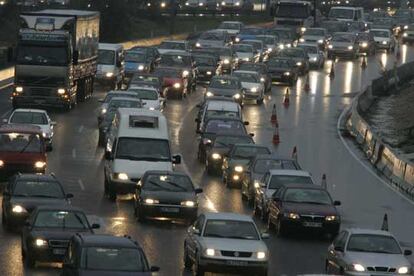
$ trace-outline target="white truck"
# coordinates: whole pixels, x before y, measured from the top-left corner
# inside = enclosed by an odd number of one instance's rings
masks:
[[[271,9],[273,10],[274,17],[274,21],[275,25],[280,25],[288,27],[296,28],[298,33],[303,33],[305,29],[314,26],[315,21],[314,17],[316,10],[311,1],[285,0],[280,0],[272,3]]]

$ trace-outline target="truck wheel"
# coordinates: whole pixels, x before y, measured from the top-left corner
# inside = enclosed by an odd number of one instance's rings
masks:
[[[184,245],[184,265],[186,269],[191,269],[191,268],[193,265],[193,263],[190,257],[189,258],[188,250],[186,245]]]
[[[86,82],[83,78],[82,80],[78,80],[77,85],[77,102],[84,102],[86,97],[85,92],[86,86]]]

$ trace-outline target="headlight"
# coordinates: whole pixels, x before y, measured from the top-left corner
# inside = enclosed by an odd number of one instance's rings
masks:
[[[289,42],[287,45],[286,43],[286,47],[289,48],[292,46]]]
[[[14,207],[13,205],[12,212],[15,213],[27,213],[27,210],[23,207],[19,205],[15,205]]]
[[[317,58],[316,57],[313,57],[312,56],[311,61],[316,62],[317,60]]]
[[[260,80],[261,82],[265,82],[265,78],[261,77]]]
[[[142,71],[143,69],[144,71],[144,66],[143,65],[139,65],[138,68],[138,70]]]
[[[243,172],[243,167],[241,166],[235,166],[234,170],[236,170],[234,171],[240,173]]]
[[[189,3],[187,2],[184,4],[187,6],[189,6]]]
[[[179,83],[174,83],[173,87],[177,89],[179,89],[181,86],[181,84]]]
[[[353,46],[348,46],[348,48],[347,46],[348,50],[352,50],[353,48]]]
[[[42,136],[45,138],[49,138],[50,136],[50,134],[45,132],[42,132]]]
[[[285,72],[284,75],[286,76],[290,76],[290,72]]]
[[[207,71],[206,73],[207,75],[211,75],[213,73],[211,71]]]
[[[301,38],[300,37],[299,42],[305,42],[305,39]]]
[[[353,264],[353,266],[352,266],[354,271],[361,272],[365,271],[365,268],[360,264]]]
[[[223,1],[222,0],[221,5],[225,6],[223,5],[225,5],[227,4]]]
[[[143,201],[147,204],[158,204],[159,202],[159,200],[148,198]]]
[[[39,238],[34,241],[36,242],[34,242],[37,247],[43,247],[48,245],[46,244],[48,244],[46,240]]]
[[[4,165],[4,161],[2,160],[0,160],[0,167],[3,167]]]
[[[408,35],[409,34],[405,33],[404,32],[403,37],[407,37]],[[16,89],[16,91],[17,91],[17,90]]]
[[[210,144],[213,142],[209,139],[203,139],[203,144],[207,145],[205,144]]]
[[[40,161],[36,161],[38,162],[35,162],[34,166],[35,168],[40,169],[44,168],[46,166],[46,162]]]
[[[239,95],[238,93],[234,95],[235,100],[236,99],[240,99],[241,95],[240,97],[240,93]]]
[[[366,48],[368,45],[368,43],[364,42],[361,44],[361,47]]]
[[[205,4],[203,3],[199,3],[199,6],[203,6]]]
[[[150,107],[149,110],[153,110],[152,111],[156,109],[154,107]]]
[[[235,5],[238,6],[240,5],[240,2],[236,2]]]
[[[382,44],[385,45],[389,42],[386,41],[382,41]]]
[[[251,92],[255,93],[256,92],[258,91],[257,87],[253,87],[252,89],[251,87]]]
[[[278,47],[280,48],[278,49],[282,49],[280,50],[284,49],[284,45],[282,44],[281,43]]]
[[[256,180],[254,182],[254,187],[257,189],[261,187],[260,182]]]
[[[23,87],[19,86],[17,86],[16,88],[15,86],[15,91],[19,93],[23,92]]]
[[[298,66],[302,66],[302,62],[297,62],[296,65]]]
[[[235,42],[240,42],[240,38],[238,37],[236,37],[235,40]]]
[[[331,216],[326,216],[325,219],[327,221],[334,221],[338,219],[338,217],[334,215],[329,215]]]
[[[199,48],[200,46],[201,48],[201,44],[197,42],[195,45],[195,46]]]
[[[300,28],[301,32],[305,32],[306,31],[306,27],[302,27]]]
[[[211,97],[215,95],[211,92],[209,91],[207,91],[206,95],[207,97]]]
[[[213,159],[216,160],[221,159],[221,155],[217,153],[213,153],[212,156]]]
[[[257,252],[257,259],[264,259],[266,257],[266,253],[264,252]]]
[[[333,45],[328,45],[328,48],[331,49],[333,48]]]
[[[205,254],[208,256],[214,256],[215,254],[215,250],[210,248],[208,248],[207,250],[206,248]]]
[[[104,107],[101,111],[102,114],[105,114],[107,111],[106,107],[105,109]]]
[[[128,175],[125,173],[118,173],[117,176],[118,179],[121,180],[128,180]]]
[[[223,63],[224,61],[224,64],[229,64],[230,63],[229,59],[224,59]]]
[[[182,204],[180,205],[188,207],[193,207],[195,206],[195,202],[193,201],[184,201],[180,203]]]
[[[317,41],[319,45],[320,44],[323,44],[325,42],[321,39]]]
[[[250,58],[247,57],[242,60],[246,61],[249,61]]]
[[[107,72],[106,74],[106,78],[107,77],[109,78],[113,76],[113,72]]]
[[[268,48],[267,50],[268,52],[272,52],[274,50],[272,48]]]
[[[184,69],[183,74],[182,72],[183,77],[187,77],[189,75],[189,71],[185,70]]]
[[[408,267],[400,267],[398,270],[398,274],[407,274],[409,271]]]
[[[407,30],[408,29],[408,25],[405,25],[404,28],[404,30]]]
[[[163,2],[162,4],[161,2],[161,6],[163,9],[166,5],[167,4]]]
[[[57,91],[57,92],[59,95],[63,95],[65,93],[65,89],[63,88],[59,88]]]
[[[288,213],[284,215],[286,216],[284,217],[287,217],[291,219],[296,220],[300,218],[299,214],[295,213]]]

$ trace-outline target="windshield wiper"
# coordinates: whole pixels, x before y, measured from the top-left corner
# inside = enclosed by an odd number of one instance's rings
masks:
[[[20,152],[21,153],[23,153],[31,143],[33,140],[35,136],[33,135],[29,140],[28,142],[23,148]]]
[[[74,214],[76,218],[81,224],[84,229],[86,229],[87,228],[83,221],[82,220],[77,213],[74,213]]]
[[[174,191],[163,186],[152,180],[148,182],[155,186],[161,188],[161,190],[163,190]]]
[[[59,198],[59,197],[48,195],[38,195],[34,194],[36,195],[30,195],[31,197],[35,197],[50,198]]]
[[[187,189],[176,184],[176,183],[168,181],[164,181],[169,184],[170,184],[170,185],[178,188],[182,190],[183,191],[187,191]]]
[[[225,238],[234,239],[239,239],[252,240],[255,238],[253,237],[239,236],[228,236]]]

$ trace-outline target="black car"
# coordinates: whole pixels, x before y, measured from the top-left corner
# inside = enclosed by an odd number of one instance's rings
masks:
[[[237,144],[254,144],[253,138],[249,135],[237,135],[230,134],[226,135],[217,135],[211,145],[211,146],[207,147],[206,156],[206,170],[208,174],[212,174],[221,172],[222,167],[222,163],[224,158],[230,149],[232,145]]]
[[[21,246],[23,260],[27,266],[31,267],[35,266],[36,261],[45,262],[59,262],[63,261],[70,239],[74,234],[82,232],[92,234],[94,233],[93,229],[100,228],[99,224],[90,224],[84,212],[80,209],[75,207],[64,205],[61,206],[55,205],[49,206],[40,206],[35,209],[27,221],[22,231],[22,248]]]
[[[281,157],[276,154],[267,154],[265,155],[257,155],[252,159],[246,167],[243,177],[241,187],[242,199],[246,199],[249,203],[249,204],[253,204],[255,196],[255,190],[258,186],[265,173],[272,169],[301,170],[300,166],[297,161],[291,158],[287,158]]]
[[[139,181],[134,196],[134,209],[139,221],[144,221],[148,218],[160,218],[181,219],[186,220],[191,223],[197,218],[198,202],[197,194],[202,193],[202,189],[195,187],[190,177],[184,173],[167,171],[147,171]]]
[[[49,175],[25,174],[18,174],[10,178],[3,193],[2,210],[2,224],[7,228],[15,226],[23,226],[26,220],[34,209],[39,206],[55,204],[70,204],[70,199],[73,195],[65,192],[59,180],[53,174]]]
[[[188,78],[184,76],[184,72],[182,69],[174,67],[158,67],[154,70],[153,74],[159,76],[162,81],[162,91],[161,96],[165,98],[175,96],[179,98],[182,98],[188,95],[191,91],[190,83],[188,82]]]
[[[235,100],[234,98],[230,98],[219,96],[210,96],[212,97],[203,98],[203,101],[199,104],[195,105],[198,109],[197,115],[195,121],[197,124],[196,130],[198,130],[200,125],[199,122],[201,122],[202,116],[204,112],[204,109],[206,105],[209,101],[222,101],[235,102]]]
[[[340,215],[336,207],[342,204],[338,201],[333,201],[327,190],[319,186],[302,184],[291,184],[288,186],[283,186],[273,195],[269,206],[268,225],[269,229],[275,227],[277,235],[285,235],[298,230],[317,230],[336,236],[339,232],[341,220]]]
[[[357,41],[359,44],[360,53],[364,53],[368,55],[375,55],[376,51],[376,42],[375,42],[373,34],[368,32],[361,32],[357,34]]]
[[[264,154],[270,154],[271,150],[267,147],[262,145],[252,144],[234,144],[223,161],[222,169],[223,175],[223,180],[224,184],[228,187],[240,187],[244,172],[246,170],[246,166],[250,161],[253,158],[257,155]]]
[[[295,63],[295,67],[297,67],[300,74],[303,75],[308,73],[310,65],[309,64],[309,58],[306,52],[303,48],[297,47],[293,47],[295,48],[288,48],[281,50],[278,54],[277,52],[277,57],[288,58],[294,61]]]
[[[149,265],[145,252],[139,244],[128,236],[116,236],[104,234],[92,235],[78,233],[71,238],[63,263],[62,276],[75,276],[82,275],[86,276],[107,275],[117,276],[128,275],[137,275],[148,276],[154,272],[159,271],[159,267]]]
[[[241,63],[238,68],[238,70],[247,71],[254,71],[259,73],[261,77],[260,80],[264,85],[265,89],[265,92],[270,92],[271,90],[271,86],[272,82],[270,74],[269,74],[267,65],[264,63],[260,63],[244,62],[246,63]]]
[[[197,153],[198,159],[201,163],[205,163],[206,159],[206,155],[207,149],[211,146],[213,141],[217,135],[231,134],[236,135],[248,135],[245,126],[249,124],[248,122],[244,122],[237,118],[226,117],[218,116],[212,116],[206,120],[204,124],[202,129],[196,131],[201,135]]]
[[[219,60],[213,56],[211,55],[205,55],[193,54],[193,58],[195,62],[197,69],[197,81],[200,82],[210,82],[211,78],[216,75],[219,75],[220,73],[218,70],[218,66]]]
[[[160,76],[154,74],[142,73],[138,73],[134,74],[128,85],[128,88],[139,87],[151,87],[156,88],[159,93],[161,96],[162,92],[162,80]]]
[[[136,46],[129,49],[131,50],[144,52],[149,58],[154,59],[157,63],[160,56],[160,54],[158,50],[155,46],[148,46],[150,47],[144,46]]]
[[[144,51],[129,50],[125,52],[125,77],[128,84],[128,80],[132,77],[134,73],[141,72],[148,73],[152,71],[154,69],[155,65],[155,60],[147,55],[148,54]]]
[[[286,58],[281,58],[273,57],[267,61],[268,71],[271,77],[273,83],[273,81],[275,81],[289,84],[289,86],[293,86],[296,82],[298,79],[298,69],[295,64],[295,63],[292,59]]]
[[[265,34],[270,35],[272,35],[278,37],[279,41],[278,42],[278,49],[281,50],[292,47],[294,46],[298,39],[298,35],[296,32],[295,27],[291,28],[287,27],[281,27],[277,26],[275,27],[271,27],[267,29],[266,28]]]

